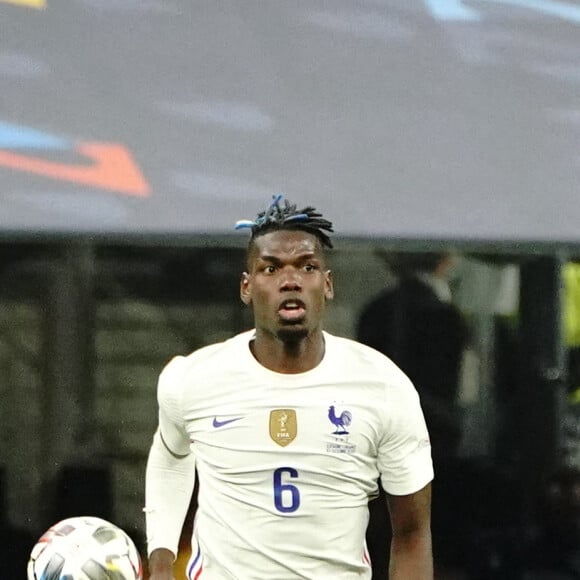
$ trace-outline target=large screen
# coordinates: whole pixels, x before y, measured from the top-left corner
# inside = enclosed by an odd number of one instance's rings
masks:
[[[0,0],[0,234],[231,235],[235,220],[253,217],[279,191],[300,205],[314,205],[335,222],[337,234],[353,238],[410,241],[435,240],[499,244],[580,243],[580,3],[560,0],[299,0]]]

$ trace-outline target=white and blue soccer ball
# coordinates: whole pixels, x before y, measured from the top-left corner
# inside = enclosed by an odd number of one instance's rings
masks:
[[[28,580],[142,580],[143,576],[142,562],[138,550],[129,536],[120,528],[105,520],[90,515],[65,519],[53,525],[41,536],[31,552],[27,570]]]

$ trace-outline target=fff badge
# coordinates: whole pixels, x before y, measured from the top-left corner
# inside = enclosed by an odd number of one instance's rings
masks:
[[[277,409],[270,412],[269,430],[271,439],[277,444],[284,447],[291,443],[296,438],[297,432],[297,421],[295,409]]]

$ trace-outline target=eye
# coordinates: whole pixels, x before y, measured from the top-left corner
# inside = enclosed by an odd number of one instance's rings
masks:
[[[273,274],[276,270],[275,266],[271,265],[267,265],[263,268],[263,272],[267,274]]]
[[[316,265],[309,263],[307,264],[306,264],[304,268],[306,272],[311,272],[316,270],[317,269]]]

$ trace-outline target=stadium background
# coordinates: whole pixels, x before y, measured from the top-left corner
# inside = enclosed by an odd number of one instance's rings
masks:
[[[306,2],[145,0],[4,0],[0,2],[0,400],[1,527],[8,561],[19,563],[34,536],[65,512],[90,506],[141,538],[144,462],[155,420],[155,379],[167,359],[247,327],[251,320],[238,302],[237,287],[245,235],[232,233],[232,225],[281,190],[294,200],[318,206],[335,221],[337,250],[333,259],[338,295],[330,313],[328,330],[351,336],[362,305],[392,279],[375,250],[431,251],[453,246],[464,258],[454,286],[455,299],[467,316],[474,337],[462,393],[465,416],[464,454],[514,482],[517,521],[529,520],[542,475],[551,469],[561,445],[562,406],[569,383],[566,354],[575,339],[564,340],[562,318],[578,304],[563,289],[562,266],[580,256],[580,206],[577,202],[580,171],[580,8],[573,2],[509,0],[375,0]],[[497,374],[515,358],[514,342],[504,342],[506,327],[530,364],[508,376]],[[514,426],[507,440],[504,425]]]

